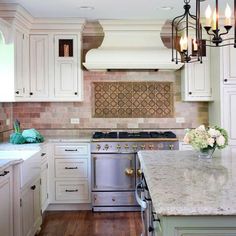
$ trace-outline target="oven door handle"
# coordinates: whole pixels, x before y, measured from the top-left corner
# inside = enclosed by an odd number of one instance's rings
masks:
[[[141,207],[143,210],[147,208],[147,204],[145,200],[142,200],[140,196],[139,197],[139,192],[143,191],[142,184],[142,182],[139,182],[136,186],[135,192],[135,196],[138,203]]]

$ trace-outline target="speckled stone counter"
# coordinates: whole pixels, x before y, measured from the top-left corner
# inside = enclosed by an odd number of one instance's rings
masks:
[[[138,154],[143,172],[148,186],[155,210],[158,215],[167,216],[208,215],[236,215],[236,150],[234,153],[231,149],[227,149],[221,152],[215,153],[213,159],[200,159],[195,151],[140,151]]]

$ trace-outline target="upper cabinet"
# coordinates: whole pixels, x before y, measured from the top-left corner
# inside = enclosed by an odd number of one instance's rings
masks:
[[[211,101],[212,99],[211,77],[210,74],[210,64],[209,57],[203,57],[203,61],[202,63],[198,62],[192,63],[186,63],[184,67],[181,72],[181,83],[182,89],[181,87],[182,95],[182,100],[187,101]]]
[[[14,7],[14,5],[4,5],[5,12],[0,10],[0,78],[9,83],[1,83],[0,94],[0,102],[17,101],[83,101],[83,81],[81,65],[81,35],[85,21],[81,19],[49,19],[45,20],[39,18],[34,20],[22,7]],[[1,17],[5,18],[2,21]],[[11,12],[10,16],[7,15]]]
[[[79,100],[82,100],[82,84],[80,64],[81,62],[79,57],[80,53],[81,44],[79,35],[55,35],[55,93],[55,97],[61,97]]]
[[[229,47],[223,47],[222,49],[223,67],[223,83],[226,85],[236,84],[236,68],[235,64],[236,60],[236,49],[228,46]]]
[[[49,58],[48,47],[49,49],[48,40],[48,35],[30,35],[30,91],[29,95],[33,98],[48,98],[49,96]]]

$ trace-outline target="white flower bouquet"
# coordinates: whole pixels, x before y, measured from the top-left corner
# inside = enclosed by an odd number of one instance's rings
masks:
[[[203,125],[202,125],[195,129],[189,130],[187,130],[187,131],[184,138],[184,143],[192,145],[194,149],[198,150],[203,153],[207,153],[208,154],[210,150],[212,156],[213,153],[216,148],[221,149],[225,148],[228,144],[228,135],[225,129],[216,126],[212,127],[207,127],[207,128]]]

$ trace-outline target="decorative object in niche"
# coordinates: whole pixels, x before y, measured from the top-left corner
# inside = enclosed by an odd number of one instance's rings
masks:
[[[93,94],[94,98],[93,100],[94,104],[93,109],[93,116],[99,118],[168,118],[173,117],[173,82],[93,82]]]

